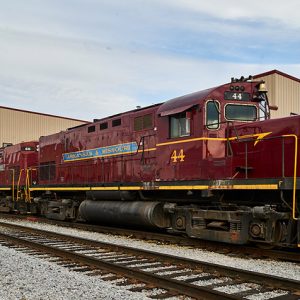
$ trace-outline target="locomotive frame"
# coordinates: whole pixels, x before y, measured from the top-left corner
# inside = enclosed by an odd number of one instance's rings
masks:
[[[269,107],[266,88],[263,81],[254,81],[250,78],[233,79],[230,83],[170,100],[166,102],[112,116],[41,138],[38,143],[29,142],[3,149],[0,153],[0,210],[9,212],[15,210],[41,214],[54,219],[69,220],[83,219],[87,221],[140,226],[159,227],[175,233],[183,233],[196,238],[241,244],[250,242],[265,245],[289,247],[300,247],[300,231],[298,191],[299,182],[298,145],[300,118],[296,116],[273,120],[269,119]],[[39,151],[33,148],[38,145]]]

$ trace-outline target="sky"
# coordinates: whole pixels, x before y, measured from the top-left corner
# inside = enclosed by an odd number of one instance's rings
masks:
[[[300,78],[300,1],[256,0],[248,1],[222,0],[33,0],[0,0],[0,106],[4,106],[86,120],[98,119],[106,116],[165,101],[172,98],[229,82],[231,77],[249,76],[276,69],[296,77]]]

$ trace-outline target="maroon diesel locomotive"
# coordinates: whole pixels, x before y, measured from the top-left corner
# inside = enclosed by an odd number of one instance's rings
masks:
[[[166,102],[100,119],[90,124],[79,126],[52,135],[40,137],[38,147],[28,156],[22,156],[27,146],[11,149],[16,146],[4,148],[0,154],[0,174],[1,210],[8,211],[24,208],[28,211],[41,214],[53,219],[68,220],[82,219],[87,221],[118,225],[132,225],[164,228],[170,232],[187,234],[192,237],[238,244],[251,243],[289,247],[300,247],[300,213],[299,188],[298,140],[300,133],[300,116],[277,119],[270,119],[267,92],[263,81],[254,81],[250,78],[233,79],[230,83],[170,100]],[[15,161],[20,163],[19,171],[13,166],[11,161],[3,159],[13,151],[17,152]]]
[[[14,209],[16,203],[18,203],[19,208],[23,210],[27,208],[26,202],[30,203],[32,199],[29,189],[31,185],[36,183],[38,179],[37,167],[38,165],[38,159],[37,150],[38,142],[34,141],[24,142],[4,148],[0,148],[0,211],[5,212],[9,212]]]

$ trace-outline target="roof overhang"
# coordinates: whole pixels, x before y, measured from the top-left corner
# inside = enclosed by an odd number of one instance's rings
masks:
[[[172,99],[162,104],[157,111],[157,114],[161,116],[162,117],[172,115],[183,112],[191,108],[200,104],[215,88],[210,88],[212,89],[208,89],[183,96]]]
[[[185,106],[181,106],[173,109],[167,110],[166,110],[160,113],[160,116],[165,116],[177,114],[185,111],[189,109],[194,106],[196,105],[187,105]]]

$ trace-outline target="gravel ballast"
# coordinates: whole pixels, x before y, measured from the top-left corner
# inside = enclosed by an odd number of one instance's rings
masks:
[[[148,299],[145,294],[129,292],[127,286],[118,286],[109,281],[105,281],[96,276],[89,276],[76,272],[71,271],[54,263],[26,255],[15,250],[0,246],[0,265],[1,269],[0,278],[0,283],[2,287],[0,290],[0,299],[20,299],[24,300],[39,299],[73,299],[71,300],[83,299]],[[201,261],[209,262],[247,270],[259,272],[300,281],[300,266],[294,263],[260,259],[245,259],[188,247],[173,245],[158,245],[152,242],[142,241],[130,238],[105,234],[91,232],[28,221],[12,221],[5,219],[0,219],[1,222],[14,223],[26,226],[89,239],[116,244],[184,257]],[[241,290],[245,289],[244,285]]]
[[[70,299],[74,300],[85,299],[148,299],[139,293],[135,293],[128,291],[125,287],[117,286],[112,282],[102,280],[100,276],[87,276],[78,272],[71,271],[66,268],[50,262],[44,259],[39,259],[35,257],[27,255],[19,251],[0,246],[0,267],[1,271],[0,276],[0,299],[11,300],[31,300],[52,299],[60,300]]]

